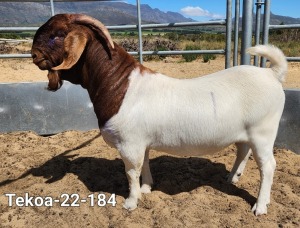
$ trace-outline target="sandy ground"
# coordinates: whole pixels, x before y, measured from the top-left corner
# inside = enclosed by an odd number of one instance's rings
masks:
[[[190,157],[179,158],[155,151],[151,151],[150,158],[150,166],[154,180],[153,192],[142,197],[137,210],[129,212],[121,207],[128,194],[128,185],[124,171],[124,166],[117,151],[107,146],[100,135],[98,129],[85,132],[69,131],[47,137],[39,136],[33,132],[14,132],[0,135],[0,227],[155,227],[300,227],[300,156],[288,150],[274,149],[277,164],[271,200],[267,215],[255,217],[251,211],[251,207],[255,202],[258,193],[259,183],[259,173],[252,156],[248,163],[244,175],[235,186],[226,182],[226,176],[231,169],[235,158],[236,148],[232,146],[212,156],[198,158]],[[181,62],[180,59],[168,58],[164,61],[156,62],[146,62],[145,65],[157,71],[176,77],[187,78],[206,74],[220,70],[224,68],[224,58],[220,57],[205,64],[200,60],[190,63]],[[46,81],[46,73],[39,70],[33,65],[29,59],[19,60],[0,60],[0,82]],[[290,63],[287,82],[283,85],[287,88],[300,88],[300,63]],[[26,206],[21,197],[25,198],[26,194],[40,204],[44,198],[44,203],[48,202],[48,206]],[[115,207],[109,202],[104,206],[98,206],[97,197],[106,196],[106,201],[115,194],[116,201]],[[4,194],[15,194],[10,205],[9,196]],[[49,204],[49,198],[60,201]],[[92,196],[96,198],[93,206],[91,200]],[[86,203],[79,201],[83,199],[87,199]]]

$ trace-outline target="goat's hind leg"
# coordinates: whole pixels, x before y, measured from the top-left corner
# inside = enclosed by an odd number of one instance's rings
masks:
[[[272,186],[274,174],[276,166],[276,162],[273,153],[273,145],[263,146],[258,145],[256,149],[253,150],[254,157],[259,168],[260,174],[260,178],[261,180],[259,192],[256,204],[253,206],[252,210],[255,214],[256,215],[267,214],[267,207],[270,203],[271,186]]]
[[[235,162],[233,167],[228,177],[227,181],[234,184],[238,182],[239,180],[239,179],[243,173],[244,170],[247,162],[252,152],[249,145],[245,143],[238,143],[236,144],[237,148],[237,154]]]
[[[271,188],[273,181],[274,174],[276,166],[276,163],[273,152],[273,148],[277,133],[279,123],[280,119],[280,115],[276,115],[272,118],[270,117],[264,121],[262,125],[255,128],[251,130],[252,134],[251,139],[251,146],[255,160],[258,166],[260,173],[260,187],[258,197],[256,203],[252,209],[256,216],[264,214],[267,214],[267,207],[270,203]],[[263,134],[260,133],[263,132]]]

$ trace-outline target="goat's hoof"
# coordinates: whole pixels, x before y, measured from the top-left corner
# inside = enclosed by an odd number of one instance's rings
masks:
[[[236,184],[239,180],[242,174],[240,173],[236,174],[233,175],[231,174],[228,175],[227,182],[229,183]]]
[[[146,194],[152,193],[151,192],[151,186],[147,184],[143,184],[141,188],[141,193]]]
[[[124,208],[130,211],[136,209],[137,207],[137,200],[129,198],[128,197],[125,201],[125,204],[123,206]]]
[[[267,214],[267,205],[264,205],[260,206],[262,205],[257,206],[257,203],[253,206],[252,211],[256,216],[257,216],[265,214]]]

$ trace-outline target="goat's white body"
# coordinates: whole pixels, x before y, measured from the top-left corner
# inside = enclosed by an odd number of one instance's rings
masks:
[[[287,65],[283,55],[278,49],[267,46],[259,46],[249,50],[256,54],[263,54],[271,59],[275,66],[265,69],[252,66],[241,66],[235,67],[202,77],[191,79],[174,79],[161,74],[144,71],[142,74],[139,68],[131,72],[129,86],[119,112],[109,120],[101,130],[103,137],[107,143],[118,149],[125,164],[125,169],[129,180],[130,194],[124,205],[127,209],[134,209],[137,205],[137,201],[142,192],[150,192],[152,180],[148,162],[149,149],[161,150],[175,155],[188,156],[197,156],[218,151],[233,143],[237,143],[238,147],[237,159],[229,178],[229,182],[237,182],[244,169],[248,158],[252,151],[261,172],[261,185],[258,199],[253,208],[256,215],[267,213],[267,205],[270,201],[270,192],[276,163],[272,151],[284,105],[285,97],[280,81],[283,80]],[[139,178],[142,171],[143,185],[140,189]]]
[[[265,69],[249,66],[240,66],[199,78],[181,80],[168,77],[160,74],[140,73],[139,69],[134,70],[130,77],[130,84],[119,113],[112,118],[102,130],[104,138],[116,148],[122,147],[122,143],[129,141],[136,143],[141,143],[144,148],[162,150],[174,154],[184,156],[197,156],[217,151],[235,142],[250,142],[252,128],[261,126],[261,120],[266,122],[275,115],[280,118],[284,102],[284,95],[281,84],[274,77],[271,69]]]

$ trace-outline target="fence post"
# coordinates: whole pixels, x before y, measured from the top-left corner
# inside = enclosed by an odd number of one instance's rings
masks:
[[[137,3],[137,11],[138,27],[138,31],[139,47],[139,59],[140,63],[143,63],[143,46],[142,37],[141,20],[141,13],[140,4],[140,0],[137,0],[136,5]]]
[[[239,65],[238,64],[238,52],[239,34],[239,28],[240,10],[240,0],[235,0],[235,13],[234,30],[234,45],[233,62],[233,66]]]
[[[51,16],[54,16],[55,14],[54,9],[54,5],[53,0],[50,0],[51,10]]]
[[[255,45],[258,45],[260,42],[260,36],[261,30],[260,32],[261,24],[261,8],[262,4],[263,4],[261,0],[257,0],[256,5],[256,20],[255,24],[256,22],[255,33]],[[254,56],[254,65],[257,66],[258,66],[258,61],[259,57],[258,56]]]
[[[246,49],[252,45],[252,38],[253,12],[253,0],[243,0],[243,8],[242,27],[242,35],[241,54],[241,64],[244,65],[249,65],[251,61],[250,55],[246,53]]]
[[[229,68],[230,67],[231,51],[232,32],[232,0],[227,0],[227,4],[226,21],[226,45],[225,62],[225,68]]]
[[[263,29],[263,33],[262,44],[266,45],[267,43],[268,45],[269,34],[270,16],[270,0],[265,0],[264,7],[264,16]],[[266,65],[266,60],[265,58],[261,58],[261,67],[265,67]]]

